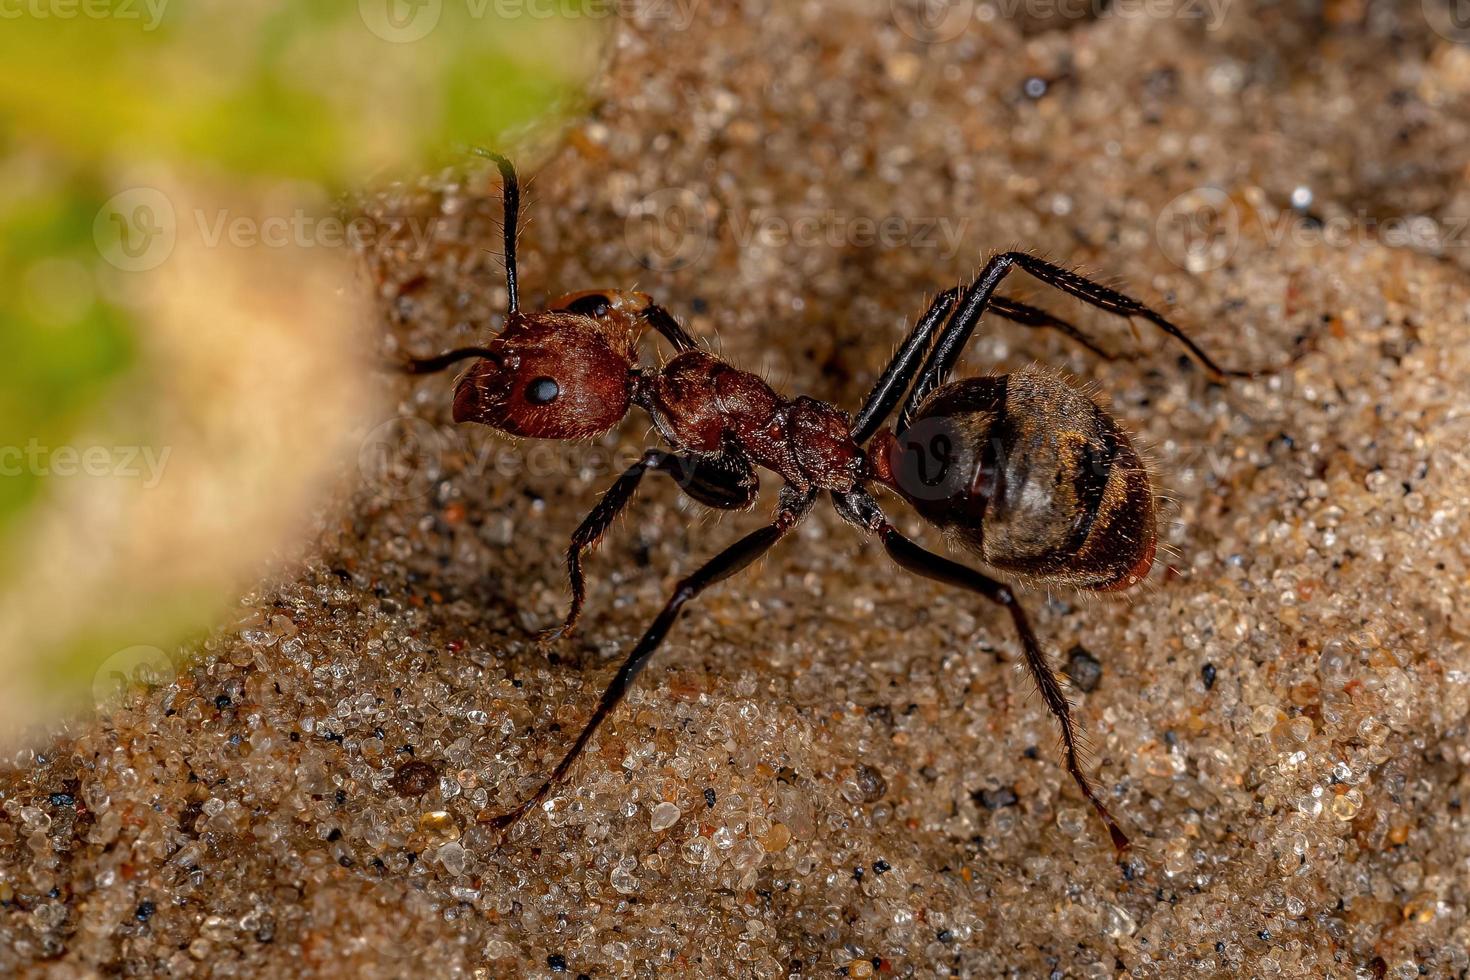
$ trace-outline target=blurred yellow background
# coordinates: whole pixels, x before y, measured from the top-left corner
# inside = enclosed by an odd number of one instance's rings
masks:
[[[0,10],[0,336],[0,671],[0,741],[126,680],[137,648],[171,647],[224,616],[235,593],[296,549],[304,517],[338,476],[370,407],[374,317],[368,291],[345,240],[349,191],[463,159],[467,145],[504,145],[514,131],[554,116],[584,85],[604,26],[598,8],[468,0],[235,0],[17,0]]]

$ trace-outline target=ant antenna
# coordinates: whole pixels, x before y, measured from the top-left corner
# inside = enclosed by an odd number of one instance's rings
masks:
[[[516,247],[519,195],[518,181],[513,165],[506,157],[474,146],[475,153],[494,162],[503,177],[504,233],[504,262],[508,301],[508,313],[518,313],[518,296],[516,258]]]

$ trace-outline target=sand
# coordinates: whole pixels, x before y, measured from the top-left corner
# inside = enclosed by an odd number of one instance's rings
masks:
[[[1007,618],[972,597],[904,576],[825,506],[768,560],[700,601],[560,794],[501,841],[484,825],[546,773],[675,579],[770,512],[774,483],[755,512],[716,520],[653,481],[590,565],[590,607],[579,632],[548,652],[533,641],[566,602],[559,556],[572,529],[625,460],[653,439],[641,417],[594,447],[517,446],[449,423],[449,378],[379,381],[418,449],[322,512],[312,561],[242,598],[240,621],[205,640],[175,680],[8,760],[0,781],[0,971],[126,975],[519,976],[1463,976],[1468,967],[1470,624],[1458,600],[1470,581],[1470,289],[1465,285],[1470,49],[1415,5],[1230,6],[1215,23],[1206,7],[1011,20],[986,5],[948,8],[970,20],[959,37],[901,3],[704,5],[644,8],[614,26],[608,66],[569,130],[517,154],[529,182],[520,269],[526,306],[572,288],[636,285],[657,295],[704,342],[783,387],[853,407],[926,301],[1007,247],[1031,248],[1162,305],[1226,363],[1272,369],[1266,378],[1214,385],[1173,346],[1034,285],[1012,287],[1137,358],[1103,361],[1055,334],[987,323],[971,347],[967,370],[1001,372],[1041,362],[1092,388],[1150,451],[1164,502],[1161,559],[1145,585],[1115,600],[1027,590],[1038,630],[1058,666],[1069,665],[1098,783],[1135,844],[1121,863],[1060,765],[1055,730],[1023,673]],[[367,196],[361,208],[378,221],[433,220],[432,248],[382,241],[363,255],[364,280],[378,290],[384,354],[470,343],[499,323],[498,180],[473,164]]]

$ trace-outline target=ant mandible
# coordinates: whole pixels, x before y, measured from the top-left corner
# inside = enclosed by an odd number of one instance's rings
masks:
[[[1106,358],[1073,324],[995,292],[1003,278],[1016,268],[1097,308],[1127,318],[1142,317],[1182,344],[1214,378],[1255,376],[1253,372],[1223,370],[1169,319],[1123,294],[1025,252],[994,255],[967,289],[941,292],[894,354],[855,417],[807,396],[784,398],[759,378],[702,349],[672,316],[643,293],[586,291],[565,295],[540,312],[519,309],[515,250],[519,195],[515,168],[503,157],[488,153],[503,177],[505,271],[508,305],[504,330],[487,344],[402,363],[403,371],[421,375],[474,359],[454,388],[453,419],[481,423],[519,437],[570,440],[605,434],[636,405],[647,413],[668,448],[650,449],[616,481],[573,534],[566,557],[572,602],[561,626],[542,635],[551,640],[574,628],[586,598],[581,560],[603,537],[648,472],[667,474],[697,502],[722,510],[744,510],[756,503],[759,466],[783,479],[774,520],[743,537],[682,579],[605,690],[590,719],[544,784],[514,809],[491,822],[505,830],[558,786],[649,661],[686,605],[710,587],[747,567],[797,527],[824,493],[845,521],[877,537],[893,562],[912,573],[976,593],[1008,611],[1020,640],[1026,666],[1060,729],[1066,769],[1105,824],[1119,852],[1128,839],[1083,772],[1070,703],[1011,587],[976,570],[923,548],[900,533],[868,490],[874,484],[896,494],[951,540],[993,568],[1033,582],[1104,592],[1129,588],[1146,576],[1155,553],[1154,495],[1149,475],[1124,430],[1083,392],[1040,370],[951,381],[951,372],[983,314],[992,313],[1028,327],[1054,328]],[[657,370],[640,364],[637,341],[649,325],[676,350]],[[897,408],[895,425],[881,427]]]

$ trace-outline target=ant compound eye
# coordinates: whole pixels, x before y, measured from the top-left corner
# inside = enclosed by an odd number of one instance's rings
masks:
[[[544,405],[552,402],[559,397],[561,390],[559,385],[554,379],[547,377],[540,377],[532,380],[526,388],[525,397],[528,402],[535,405]]]
[[[567,305],[566,310],[572,313],[593,318],[600,318],[606,315],[610,307],[608,297],[598,294],[581,297]]]

